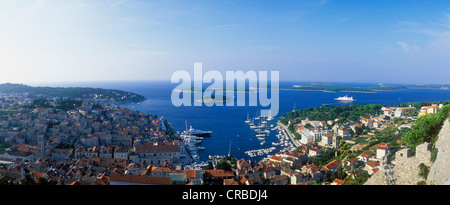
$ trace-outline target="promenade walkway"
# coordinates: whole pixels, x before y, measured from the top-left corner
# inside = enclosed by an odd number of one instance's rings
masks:
[[[296,148],[297,147],[301,146],[301,143],[297,140],[295,140],[295,136],[289,131],[288,127],[284,125],[279,121],[277,123],[278,127],[279,126],[283,129],[285,130],[293,144],[294,144]]]

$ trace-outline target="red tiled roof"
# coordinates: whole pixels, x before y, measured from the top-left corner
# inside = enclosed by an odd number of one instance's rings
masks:
[[[377,148],[377,149],[386,150],[388,148],[389,144],[390,143],[381,143]]]
[[[334,169],[340,165],[341,164],[343,163],[340,161],[334,160],[325,165],[323,166],[329,170]]]
[[[219,170],[205,170],[205,176],[210,177],[232,177],[234,176],[234,172],[225,170],[217,169]]]
[[[336,178],[332,181],[335,183],[340,184],[338,185],[343,185],[344,183],[345,182],[337,178]]]
[[[158,177],[144,176],[124,175],[115,174],[111,174],[110,179],[111,181],[126,182],[130,183],[147,184],[166,185],[170,185],[171,183],[171,178],[169,177]]]

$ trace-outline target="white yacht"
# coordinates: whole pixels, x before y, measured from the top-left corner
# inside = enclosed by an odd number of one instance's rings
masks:
[[[358,101],[352,98],[354,97],[348,97],[347,95],[343,97],[334,98],[334,100],[339,101],[349,102],[353,102]]]
[[[251,123],[251,122],[249,118],[249,114],[247,112],[247,120],[244,122],[248,124]]]

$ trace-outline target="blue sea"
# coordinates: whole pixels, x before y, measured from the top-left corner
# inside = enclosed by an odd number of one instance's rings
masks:
[[[244,152],[248,150],[272,147],[271,143],[277,141],[276,135],[277,131],[272,131],[270,136],[266,137],[266,143],[262,146],[255,136],[255,134],[244,121],[247,119],[247,114],[254,118],[260,109],[267,109],[266,107],[254,106],[235,106],[231,107],[225,106],[215,106],[209,107],[205,106],[175,107],[171,102],[171,96],[172,90],[179,84],[173,84],[169,82],[157,81],[153,82],[99,82],[69,83],[47,84],[50,86],[71,86],[92,87],[117,89],[134,92],[144,96],[149,100],[139,103],[134,103],[121,106],[151,114],[162,116],[170,122],[177,131],[182,131],[186,128],[186,123],[196,129],[205,130],[209,130],[213,132],[210,137],[205,137],[200,146],[207,148],[203,151],[199,151],[201,161],[207,160],[209,155],[226,155],[230,151],[232,155],[239,159],[243,158],[255,160],[259,160],[262,158],[251,158]],[[379,104],[392,105],[409,102],[428,101],[430,102],[450,100],[450,90],[414,89],[402,89],[393,91],[379,91],[372,93],[338,92],[334,93],[330,92],[315,91],[279,90],[279,113],[275,118],[282,116],[282,114],[292,111],[295,105],[295,109],[300,109],[325,105],[340,105],[334,98],[346,95],[351,96],[357,100],[356,104],[370,104],[374,103]],[[336,85],[357,86],[363,87],[377,85],[366,83],[332,83]],[[305,82],[280,82],[280,87],[289,87],[300,84]],[[276,124],[277,119],[270,122],[272,124]],[[248,101],[248,93],[246,98]],[[230,143],[231,147],[229,151]]]

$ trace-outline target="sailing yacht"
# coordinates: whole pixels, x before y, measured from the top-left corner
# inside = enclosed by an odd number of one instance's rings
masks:
[[[266,120],[269,121],[270,121],[274,120],[273,116],[271,114],[271,110],[269,110],[269,115]]]
[[[260,116],[258,116],[258,112],[257,111],[256,116],[254,119],[256,120],[260,120]]]
[[[262,116],[261,118],[261,122],[262,124],[266,124],[267,122]]]
[[[247,113],[247,120],[244,122],[248,124],[252,122],[250,121],[249,117],[249,113]]]

